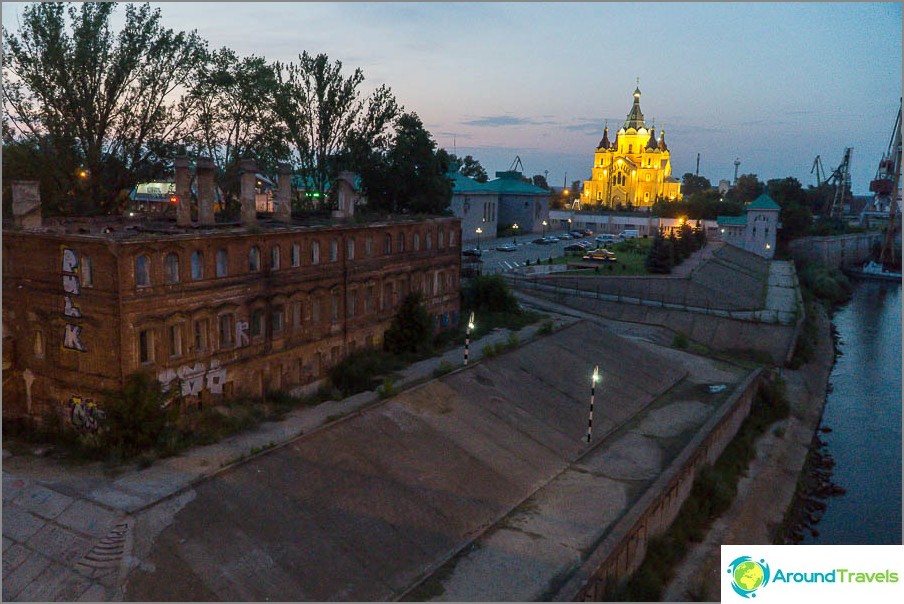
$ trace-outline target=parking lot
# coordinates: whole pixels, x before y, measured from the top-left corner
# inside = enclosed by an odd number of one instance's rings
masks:
[[[545,261],[550,258],[563,256],[565,247],[579,241],[584,241],[590,244],[590,250],[599,246],[594,240],[596,235],[585,236],[579,239],[560,239],[556,242],[540,244],[535,241],[544,237],[543,233],[515,237],[481,238],[480,245],[480,258],[483,262],[483,274],[491,274],[506,271],[525,265],[529,259],[531,264],[535,264],[539,260]],[[469,242],[464,244],[463,249],[464,257],[468,258],[467,252],[477,248],[476,242]],[[558,237],[567,231],[558,230],[547,232],[546,236]],[[515,244],[511,251],[496,249],[503,246],[510,247]]]

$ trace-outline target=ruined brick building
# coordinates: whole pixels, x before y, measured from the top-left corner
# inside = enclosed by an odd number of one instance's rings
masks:
[[[259,221],[254,210],[253,168],[242,177],[242,223],[218,224],[214,221],[212,165],[198,160],[197,208],[190,208],[188,161],[176,161],[177,222],[67,220],[53,226],[39,219],[37,183],[16,183],[13,196],[17,225],[3,225],[3,417],[38,417],[50,410],[62,411],[81,422],[90,421],[90,411],[105,389],[120,388],[125,377],[137,370],[148,369],[163,383],[177,388],[188,402],[205,403],[242,392],[258,395],[268,390],[316,383],[350,351],[379,345],[401,301],[411,290],[421,290],[438,329],[457,324],[459,318],[460,224],[457,218],[404,219],[365,224],[339,219],[323,225],[301,225],[289,218],[289,187],[279,189],[274,218]]]

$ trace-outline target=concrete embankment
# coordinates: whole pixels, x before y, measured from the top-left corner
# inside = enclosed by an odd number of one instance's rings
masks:
[[[783,370],[782,375],[787,385],[787,395],[791,405],[791,415],[761,437],[757,444],[757,457],[739,483],[736,500],[728,512],[714,522],[706,538],[691,550],[663,595],[663,601],[686,601],[693,593],[707,601],[718,601],[720,597],[720,544],[772,544],[777,536],[789,507],[794,501],[796,485],[803,469],[822,415],[828,382],[834,359],[830,320],[820,308],[817,320],[817,344],[813,360],[797,370]]]

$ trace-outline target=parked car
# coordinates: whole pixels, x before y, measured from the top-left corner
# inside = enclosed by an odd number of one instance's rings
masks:
[[[612,252],[603,248],[599,248],[591,251],[582,258],[588,260],[606,262],[613,262],[617,261],[616,255]]]
[[[547,245],[553,242],[548,241],[547,238],[543,237],[544,238],[540,238],[533,240],[532,239],[532,243],[540,245]]]
[[[495,249],[498,251],[509,252],[513,252],[517,250],[517,246],[512,243],[508,243],[497,246]]]
[[[543,238],[550,244],[558,242],[559,240],[557,237],[553,236],[548,236]]]
[[[618,235],[610,234],[599,234],[595,239],[596,243],[601,246],[605,246],[607,244],[616,242],[620,240],[620,238]]]
[[[588,237],[593,235],[593,231],[589,229],[585,229],[582,231],[582,235]]]
[[[573,236],[569,233],[564,233],[557,236],[557,238],[561,240],[563,239],[567,240],[569,239],[573,239]]]
[[[564,246],[564,251],[586,252],[591,246],[585,242],[577,242]]]
[[[623,230],[619,235],[621,238],[626,239],[639,238],[639,231],[636,229],[629,229],[627,230]]]
[[[578,238],[578,239],[584,236],[584,232],[581,230],[573,230],[569,232],[574,238]]]
[[[463,250],[462,253],[463,256],[475,257],[479,257],[482,255],[483,251],[480,249],[469,249],[467,250]]]

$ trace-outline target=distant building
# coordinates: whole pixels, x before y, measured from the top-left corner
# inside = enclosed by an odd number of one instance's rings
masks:
[[[233,393],[262,394],[268,390],[315,384],[351,351],[379,346],[401,301],[410,291],[421,290],[437,330],[459,322],[460,222],[455,218],[402,219],[366,224],[298,224],[281,211],[292,190],[276,191],[277,219],[257,220],[254,210],[256,193],[250,170],[243,184],[242,224],[213,222],[213,176],[209,163],[200,165],[199,225],[190,218],[188,194],[177,195],[177,220],[134,220],[113,217],[17,222],[4,221],[2,247],[3,418],[40,417],[48,412],[64,414],[81,428],[102,400],[104,390],[120,388],[126,375],[144,369],[181,395],[185,404],[209,404]],[[186,191],[191,178],[177,163],[176,190]],[[37,195],[37,182],[13,188],[26,192],[29,201]]]
[[[495,172],[497,179],[484,183],[480,183],[455,171],[446,174],[452,181],[453,186],[451,206],[454,215],[462,220],[462,236],[464,241],[473,242],[478,240],[477,229],[481,229],[480,237],[495,237],[499,226],[518,225],[517,233],[543,233],[543,221],[549,219],[549,202],[550,192],[525,180],[521,172],[515,171]]]
[[[717,221],[721,239],[726,242],[768,259],[773,258],[775,251],[777,230],[781,227],[779,220],[781,208],[769,195],[763,194],[754,201],[746,206],[744,216],[718,216]]]
[[[646,127],[639,101],[641,93],[638,87],[634,92],[634,103],[623,126],[618,131],[613,142],[609,140],[608,126],[604,130],[603,137],[595,151],[590,180],[585,181],[581,198],[581,208],[587,209],[597,206],[615,208],[620,206],[649,207],[660,198],[670,200],[680,199],[680,181],[672,176],[669,150],[662,129],[658,141],[654,129]]]

